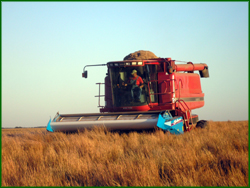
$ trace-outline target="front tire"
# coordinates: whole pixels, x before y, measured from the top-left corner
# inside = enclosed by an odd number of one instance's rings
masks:
[[[204,128],[208,126],[208,122],[205,120],[201,120],[197,122],[196,127],[199,128]]]

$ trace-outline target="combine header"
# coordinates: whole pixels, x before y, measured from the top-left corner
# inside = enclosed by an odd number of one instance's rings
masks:
[[[130,60],[110,62],[106,64],[88,65],[84,67],[82,77],[87,78],[87,74],[86,67],[95,66],[107,66],[107,75],[104,80],[104,83],[96,83],[99,85],[99,100],[100,113],[90,114],[57,114],[54,119],[48,123],[47,130],[51,132],[60,131],[66,132],[92,128],[95,126],[104,126],[109,130],[142,130],[151,129],[157,126],[162,129],[170,132],[174,134],[179,134],[185,131],[190,131],[196,124],[203,127],[206,122],[205,120],[198,122],[198,115],[191,114],[191,110],[199,108],[204,106],[204,94],[201,89],[200,77],[209,77],[208,66],[202,63],[194,65],[191,61],[184,64],[176,64],[177,61],[167,58],[156,58],[145,60]],[[103,84],[105,88],[105,95],[100,95],[100,87]],[[100,106],[100,98],[104,96],[105,106]],[[199,74],[193,72],[199,70]]]

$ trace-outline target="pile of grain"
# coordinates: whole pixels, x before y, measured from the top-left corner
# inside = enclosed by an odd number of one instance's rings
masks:
[[[154,53],[149,51],[140,50],[138,51],[137,51],[133,53],[131,53],[124,57],[124,60],[138,60],[149,59],[158,58]]]

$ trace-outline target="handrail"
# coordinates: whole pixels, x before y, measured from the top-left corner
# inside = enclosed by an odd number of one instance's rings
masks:
[[[184,119],[187,131],[190,131],[193,127],[193,123],[191,117],[191,111],[185,101],[181,99],[177,99],[175,102],[175,106],[176,110],[182,112],[180,113],[184,114]],[[176,108],[177,106],[176,107],[177,102],[182,106],[185,111],[184,113],[183,111]],[[189,123],[189,119],[191,119],[192,126],[190,128]],[[186,109],[185,107],[186,105]],[[186,118],[185,116],[186,114]]]
[[[170,90],[170,92],[166,92],[166,89],[164,92],[160,93],[155,93],[151,94],[150,91],[150,83],[155,82],[162,81],[166,84],[168,82],[170,82],[170,85],[172,80],[176,81],[176,79],[165,79],[163,80],[152,80],[148,81],[148,90],[150,103],[152,103],[151,98],[150,96],[153,95],[166,95],[172,93],[176,92],[175,91],[171,92]],[[166,88],[167,90],[167,87]]]
[[[108,64],[95,64],[93,65],[88,65],[84,66],[83,71],[84,72],[86,67],[95,66],[106,66]]]
[[[99,95],[98,95],[94,97],[99,97],[98,104],[97,108],[98,107],[104,108],[103,107],[105,106],[101,106],[100,101],[100,97],[105,97],[105,95],[101,95],[100,92],[100,85],[102,84],[106,84],[104,83],[97,83],[95,84],[99,84]]]

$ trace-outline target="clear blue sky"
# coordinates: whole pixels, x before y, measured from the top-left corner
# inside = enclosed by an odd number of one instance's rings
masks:
[[[194,63],[205,63],[209,66],[210,78],[201,78],[202,89],[205,94],[205,106],[194,111],[203,119],[216,121],[239,120],[248,120],[248,17],[248,2],[2,2],[2,127],[14,127],[18,126],[27,127],[46,126],[51,115],[52,119],[58,110],[61,113],[87,113],[99,111],[97,107],[98,101],[94,96],[98,94],[98,87],[95,83],[104,81],[106,67],[88,68],[88,80],[81,77],[84,65],[104,63],[110,61],[121,60],[130,53],[139,50],[148,50],[160,57],[170,57],[177,60],[190,61]]]

